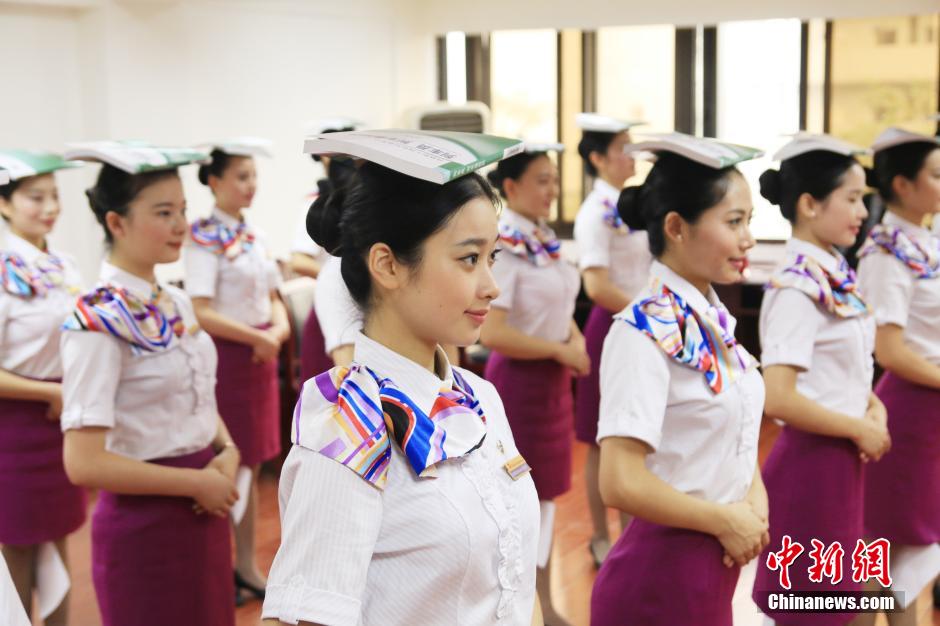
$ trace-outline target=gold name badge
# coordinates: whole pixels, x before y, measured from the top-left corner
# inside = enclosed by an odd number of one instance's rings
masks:
[[[521,455],[518,455],[504,465],[504,468],[512,480],[516,481],[532,469]]]

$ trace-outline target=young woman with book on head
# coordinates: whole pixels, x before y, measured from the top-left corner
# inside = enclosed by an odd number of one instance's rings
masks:
[[[653,261],[649,283],[620,314],[616,315],[604,345],[600,374],[601,400],[598,439],[600,446],[600,490],[606,504],[635,516],[602,565],[592,591],[591,618],[595,626],[695,624],[699,626],[725,626],[732,622],[732,600],[740,567],[758,555],[767,542],[768,499],[757,466],[757,442],[765,392],[756,361],[734,338],[735,321],[719,300],[711,284],[730,284],[743,280],[748,251],[755,243],[747,226],[753,209],[748,185],[734,165],[761,154],[755,150],[674,133],[630,148],[657,152],[657,160],[643,185],[626,188],[618,200],[618,212],[629,228],[647,230]]]
[[[213,339],[219,354],[216,395],[219,411],[241,452],[243,466],[250,469],[252,475],[243,517],[235,523],[236,556],[234,576],[237,592],[235,602],[241,604],[243,590],[260,599],[264,597],[265,579],[257,564],[255,549],[255,526],[257,503],[257,478],[261,463],[275,457],[280,451],[280,413],[278,359],[281,346],[290,333],[286,310],[277,292],[280,281],[279,271],[265,244],[263,235],[245,219],[244,210],[250,207],[257,188],[255,156],[270,156],[265,141],[248,138],[240,138],[214,145],[210,161],[199,168],[199,181],[211,188],[216,204],[210,217],[193,221],[184,254],[186,291],[192,299],[199,323]]]
[[[890,127],[873,142],[874,166],[868,178],[888,207],[880,224],[874,227],[859,252],[859,284],[878,324],[875,339],[875,358],[884,371],[874,390],[885,406],[892,447],[879,463],[865,467],[865,530],[870,540],[886,539],[891,542],[892,568],[917,588],[904,588],[905,600],[911,602],[940,572],[936,557],[924,567],[907,566],[899,558],[902,552],[935,551],[940,538],[940,430],[936,429],[940,408],[940,251],[940,239],[923,225],[927,219],[940,213],[940,139]],[[911,603],[902,614],[888,614],[892,626],[914,624],[916,603]],[[869,613],[867,623],[873,623],[874,615]]]
[[[616,204],[624,182],[634,175],[634,158],[623,150],[631,142],[630,129],[638,124],[591,113],[580,113],[575,121],[584,132],[578,148],[588,174],[594,178],[593,189],[582,205],[576,217],[574,233],[578,248],[579,264],[586,294],[594,303],[584,329],[584,335],[591,362],[591,372],[577,379],[575,398],[577,439],[589,445],[585,465],[585,484],[594,531],[589,546],[596,567],[600,566],[610,549],[607,511],[600,497],[598,486],[599,451],[596,440],[600,395],[598,379],[602,346],[612,321],[612,316],[622,310],[646,284],[651,260],[646,232],[629,228],[618,215]],[[621,515],[621,522],[624,527],[629,523],[629,516]]]
[[[44,544],[51,543],[59,558],[66,561],[66,537],[81,526],[86,516],[85,490],[70,483],[62,463],[63,438],[59,423],[62,406],[62,364],[59,347],[62,322],[71,310],[83,283],[74,260],[49,246],[48,238],[61,211],[54,171],[77,166],[54,154],[16,150],[0,151],[0,214],[6,227],[0,234],[0,417],[0,550],[8,566],[20,600],[28,615],[33,613],[33,593],[36,588]],[[60,625],[68,622],[68,596],[48,614],[40,616],[46,625]]]
[[[560,241],[546,222],[559,192],[557,169],[547,152],[564,150],[562,144],[527,144],[525,152],[504,160],[488,174],[490,181],[506,201],[499,219],[500,256],[492,269],[501,294],[491,302],[492,308],[481,330],[481,342],[491,350],[484,374],[500,394],[519,450],[530,464],[540,502],[541,518],[536,583],[546,625],[568,625],[551,602],[550,561],[554,531],[554,499],[570,490],[573,409],[572,374],[585,375],[591,368],[583,337],[572,317],[581,282],[576,269],[561,257]]]
[[[95,289],[79,298],[62,334],[64,461],[70,479],[76,484],[100,490],[92,522],[92,576],[104,626],[187,624],[234,625],[229,512],[238,497],[234,481],[240,455],[217,411],[214,392],[217,355],[210,336],[200,328],[188,295],[155,279],[155,266],[177,261],[187,236],[186,203],[177,167],[208,157],[205,153],[184,149],[153,148],[136,143],[99,142],[76,145],[66,153],[66,157],[105,161],[95,185],[87,191],[89,203],[106,236],[108,251]]]
[[[830,579],[811,581],[807,567],[789,568],[789,587],[782,586],[779,572],[766,566],[770,554],[781,549],[785,535],[809,552],[815,539],[828,548],[837,541],[844,551],[837,557],[844,572],[852,572],[852,554],[858,540],[864,538],[863,520],[864,462],[878,460],[890,447],[884,405],[872,391],[875,322],[850,266],[838,251],[852,246],[868,213],[862,200],[865,189],[865,172],[854,156],[865,151],[828,136],[800,134],[773,157],[780,162],[779,170],[769,169],[760,178],[760,193],[778,207],[793,227],[783,264],[774,272],[763,299],[760,318],[761,358],[766,389],[766,414],[785,423],[761,472],[770,500],[770,543],[761,556],[753,591],[754,601],[780,625],[840,626],[852,622],[855,613],[787,613],[771,610],[767,594],[793,591],[856,592],[863,588],[847,574],[838,583]]]
[[[283,469],[280,487],[282,539],[271,572],[262,616],[271,622],[355,626],[359,624],[531,624],[533,619],[538,512],[537,496],[524,459],[519,455],[499,395],[490,383],[451,364],[440,344],[469,345],[474,343],[499,291],[491,270],[498,238],[496,198],[488,184],[473,170],[518,151],[519,142],[479,134],[378,131],[335,138],[325,135],[307,140],[307,152],[342,153],[366,159],[352,183],[315,205],[308,221],[314,241],[341,258],[341,276],[366,317],[349,367],[337,367],[306,382],[295,412],[292,448]]]

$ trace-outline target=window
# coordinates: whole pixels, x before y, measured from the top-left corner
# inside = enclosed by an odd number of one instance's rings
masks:
[[[790,234],[790,225],[780,214],[779,209],[760,197],[758,180],[761,173],[775,164],[770,157],[800,129],[800,88],[801,24],[799,20],[764,20],[725,23],[718,26],[717,75],[717,136],[723,140],[759,147],[767,151],[764,157],[741,164],[739,168],[750,184],[754,206],[752,232],[757,239],[787,239]]]

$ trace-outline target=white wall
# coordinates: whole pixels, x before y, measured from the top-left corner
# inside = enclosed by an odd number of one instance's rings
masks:
[[[375,125],[395,125],[405,108],[431,101],[435,97],[434,37],[423,30],[410,0],[394,3],[378,0],[312,1],[91,1],[83,3],[0,2],[0,59],[14,59],[18,62],[0,67],[0,146],[60,150],[67,140],[139,138],[160,143],[192,144],[246,133],[272,139],[275,159],[259,161],[259,189],[251,215],[266,232],[276,253],[285,256],[302,208],[302,199],[317,178],[317,167],[301,152],[303,122],[324,115],[347,114]],[[77,256],[87,280],[94,280],[102,251],[102,237],[81,191],[93,182],[97,165],[80,171],[63,172],[58,176],[64,214],[52,237],[53,243]],[[194,166],[182,171],[192,215],[203,215],[212,208],[209,191],[196,181]],[[173,267],[163,275],[174,277],[179,273]]]
[[[485,32],[501,29],[542,28],[577,28],[592,29],[604,26],[620,26],[650,24],[671,24],[686,26],[732,21],[780,18],[835,18],[892,15],[932,14],[938,11],[937,0],[759,0],[657,0],[474,0],[470,3],[438,0],[420,0],[428,26],[435,32],[458,30],[469,32]]]

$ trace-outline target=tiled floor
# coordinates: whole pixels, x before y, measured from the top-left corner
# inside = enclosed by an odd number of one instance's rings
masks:
[[[583,444],[575,444],[573,489],[558,500],[556,524],[557,534],[553,570],[557,608],[576,626],[587,626],[589,622],[589,599],[595,573],[586,545],[591,533],[583,482],[582,468],[585,451]],[[87,523],[72,539],[70,559],[73,567],[72,624],[76,626],[100,626],[89,570],[89,527]],[[279,530],[276,485],[274,476],[263,476],[261,484],[261,516],[258,532],[258,550],[261,566],[268,569],[279,544]],[[736,626],[762,626],[762,618],[750,599],[750,588],[755,569],[753,564],[742,572],[739,588],[734,601]],[[237,611],[238,626],[258,626],[260,615],[260,602],[251,602]],[[761,459],[766,456],[776,434],[772,425],[762,430],[761,445]],[[610,517],[611,529],[617,528],[617,515],[612,511]],[[934,612],[934,626],[940,626],[940,612]]]

